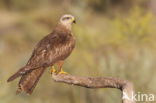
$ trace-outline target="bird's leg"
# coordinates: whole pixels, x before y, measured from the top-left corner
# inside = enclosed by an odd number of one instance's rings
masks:
[[[52,68],[50,72],[52,74],[57,72],[54,65],[53,67],[52,65]]]
[[[62,68],[64,61],[60,61],[55,64],[57,65],[59,70],[58,71],[57,73],[60,74],[66,74],[68,73],[64,72]]]

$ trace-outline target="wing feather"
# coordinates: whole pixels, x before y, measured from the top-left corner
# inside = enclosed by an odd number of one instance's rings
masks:
[[[54,30],[54,32],[46,36],[38,43],[33,51],[33,52],[27,64],[17,72],[8,79],[8,82],[13,80],[20,76],[29,72],[35,69],[42,67],[46,68],[47,67],[52,66],[55,62],[59,60],[63,60],[70,55],[71,52],[75,45],[75,40],[72,35],[71,32],[55,32]]]

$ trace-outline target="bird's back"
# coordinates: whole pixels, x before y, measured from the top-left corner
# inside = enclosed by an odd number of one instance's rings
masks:
[[[67,58],[70,54],[75,46],[75,39],[71,31],[67,31],[65,32],[62,28],[57,29],[59,28],[56,29],[51,33],[43,38],[36,46],[32,54],[32,55],[27,64],[27,66],[31,66],[32,68],[36,68],[44,65],[45,67],[53,65],[56,61],[61,60],[63,60]]]

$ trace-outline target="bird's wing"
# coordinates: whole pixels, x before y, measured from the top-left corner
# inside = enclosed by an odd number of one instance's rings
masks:
[[[23,75],[28,72],[33,71],[31,70],[36,69],[40,67],[44,67],[44,64],[45,66],[47,60],[47,56],[48,52],[50,52],[53,47],[49,47],[54,45],[52,44],[55,43],[58,38],[59,37],[55,34],[50,34],[52,35],[48,35],[46,36],[38,43],[33,51],[32,55],[29,60],[27,64],[25,65],[27,66],[25,66],[20,69],[13,75],[8,79],[8,83],[9,82],[13,80],[22,75]]]
[[[47,36],[40,41],[35,48],[30,59],[27,64],[27,66],[28,66],[32,69],[38,68],[41,67],[47,67],[53,65],[53,63],[57,61],[57,60],[61,60],[68,56],[71,52],[71,51],[73,48],[73,46],[72,45],[76,43],[74,42],[75,38],[72,42],[71,39],[72,37],[70,33],[64,32],[53,32],[53,33]]]
[[[57,61],[60,60],[64,60],[71,52],[74,47],[75,43],[75,42],[71,35],[67,36],[67,33],[61,33],[61,34],[53,32],[55,33],[48,35],[41,40],[37,45],[34,50],[31,57],[26,65],[8,79],[8,82],[13,80],[20,76],[26,74],[24,73],[30,72],[35,69],[42,67],[44,68],[48,67],[52,65]]]
[[[48,60],[47,55],[54,50],[53,49],[53,48],[56,43],[55,43],[59,38],[57,34],[55,33],[48,35],[41,40],[36,46],[32,54],[32,55],[27,64],[27,66],[31,67],[31,69],[34,69],[39,67],[44,66],[47,64],[47,58]]]

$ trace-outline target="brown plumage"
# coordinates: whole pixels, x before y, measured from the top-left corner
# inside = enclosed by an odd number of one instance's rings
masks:
[[[47,67],[52,66],[56,63],[59,67],[59,69],[61,69],[63,64],[63,62],[71,53],[75,45],[75,39],[72,33],[72,23],[76,21],[72,15],[65,15],[61,17],[60,20],[53,31],[53,32],[43,38],[36,46],[33,52],[31,57],[26,65],[20,69],[13,75],[8,79],[8,83],[9,82],[15,79],[20,76],[22,76],[18,86],[18,89],[16,93],[19,94],[22,90],[26,92],[27,94],[31,94],[33,91],[39,80],[39,79]]]

